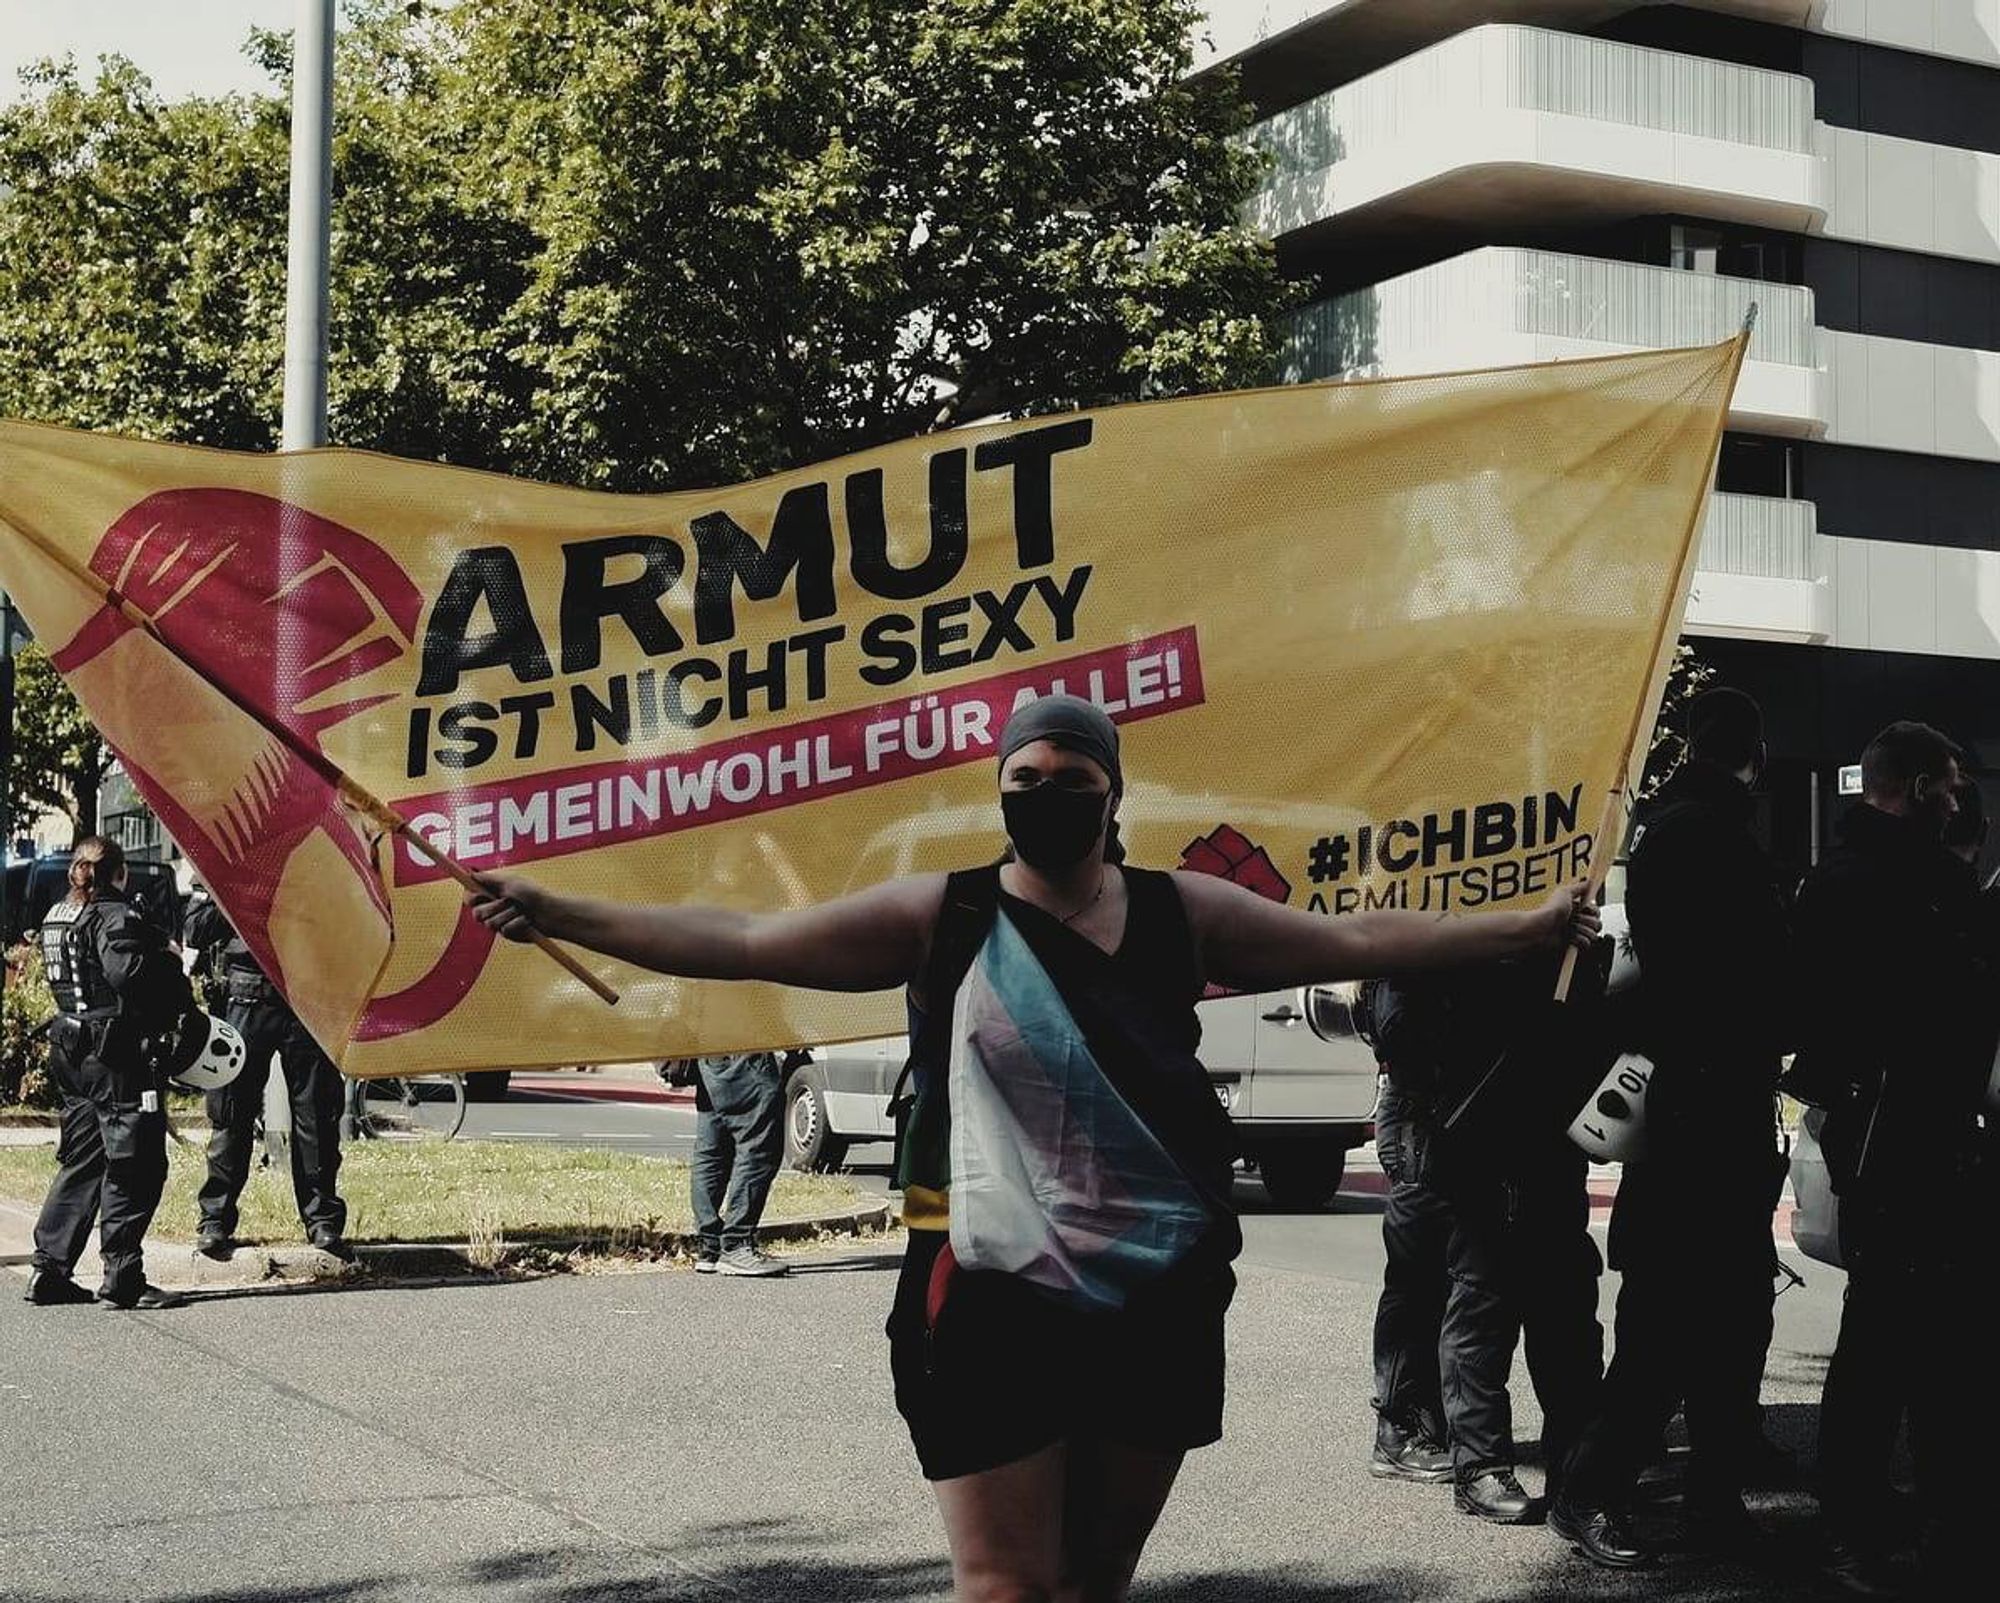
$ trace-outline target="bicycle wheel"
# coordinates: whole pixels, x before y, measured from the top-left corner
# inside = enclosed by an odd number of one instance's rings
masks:
[[[365,1138],[397,1140],[450,1140],[458,1134],[465,1118],[466,1102],[464,1082],[460,1075],[368,1079],[357,1082],[356,1123]]]

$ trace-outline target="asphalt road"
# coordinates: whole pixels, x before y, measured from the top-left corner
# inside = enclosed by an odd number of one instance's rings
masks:
[[[1380,1182],[1369,1148],[1350,1161],[1348,1188],[1325,1213],[1293,1214],[1272,1210],[1254,1177],[1239,1179],[1237,1202],[1244,1212],[1245,1264],[1349,1282],[1368,1295],[1378,1286],[1383,1262],[1379,1231],[1380,1201],[1371,1188]],[[503,1103],[470,1105],[465,1132],[468,1137],[599,1145],[684,1159],[691,1155],[695,1117],[691,1107],[661,1103],[629,1103],[518,1092]],[[1803,1349],[1830,1354],[1838,1323],[1843,1275],[1805,1260],[1781,1237],[1782,1254],[1806,1284],[1788,1289],[1778,1302],[1784,1328]],[[892,1149],[883,1143],[853,1147],[848,1172],[862,1187],[887,1193]],[[1600,1244],[1616,1170],[1600,1170],[1593,1182]],[[1617,1284],[1615,1275],[1605,1276],[1602,1306],[1607,1330]]]
[[[948,1584],[935,1517],[890,1403],[882,1325],[894,1257],[867,1250],[812,1260],[785,1282],[722,1281],[685,1272],[592,1275],[519,1284],[217,1298],[169,1315],[30,1309],[0,1283],[0,1454],[10,1493],[0,1517],[0,1597],[10,1602],[429,1599],[644,1602],[673,1599],[943,1600]],[[1453,1513],[1447,1490],[1388,1485],[1368,1479],[1368,1335],[1379,1252],[1375,1198],[1353,1195],[1311,1218],[1263,1213],[1246,1183],[1248,1244],[1230,1330],[1231,1390],[1225,1442],[1193,1456],[1148,1557],[1136,1596],[1151,1603],[1374,1603],[1378,1600],[1788,1597],[1810,1551],[1809,1505],[1797,1492],[1760,1495],[1774,1548],[1759,1569],[1685,1558],[1644,1576],[1602,1576],[1539,1530],[1495,1530]],[[1772,1430],[1795,1447],[1809,1442],[1840,1277],[1813,1268],[1807,1288],[1784,1296],[1766,1392]],[[577,1113],[515,1101],[474,1111],[483,1120],[578,1121],[577,1134],[683,1144],[692,1118],[676,1108]],[[1532,1440],[1537,1421],[1525,1377],[1517,1375],[1517,1434]]]
[[[492,1139],[566,1145],[589,1145],[651,1153],[684,1160],[692,1153],[695,1116],[692,1106],[658,1101],[629,1102],[537,1092],[514,1092],[500,1102],[469,1102],[461,1138]]]

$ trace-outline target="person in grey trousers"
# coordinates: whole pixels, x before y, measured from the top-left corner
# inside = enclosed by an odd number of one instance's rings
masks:
[[[786,1265],[758,1250],[755,1233],[783,1155],[782,1069],[779,1057],[769,1052],[700,1057],[695,1064],[697,1120],[696,1143],[691,1168],[692,1210],[700,1243],[696,1271],[736,1276],[767,1277],[786,1274]]]

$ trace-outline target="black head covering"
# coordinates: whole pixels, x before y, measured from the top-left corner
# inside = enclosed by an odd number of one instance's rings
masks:
[[[1105,712],[1089,700],[1069,695],[1050,695],[1028,702],[1013,713],[1002,731],[998,759],[1003,768],[1008,758],[1026,745],[1045,739],[1093,760],[1108,774],[1113,792],[1121,794],[1123,787],[1117,727]]]

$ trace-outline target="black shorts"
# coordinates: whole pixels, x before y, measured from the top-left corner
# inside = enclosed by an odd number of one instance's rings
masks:
[[[1220,1439],[1224,1391],[1224,1317],[1235,1283],[1226,1263],[1186,1264],[1118,1313],[1092,1314],[1065,1308],[1016,1275],[957,1270],[934,1330],[926,1331],[926,1297],[933,1264],[946,1238],[941,1231],[912,1231],[887,1327],[897,1407],[907,1423],[925,1478],[944,1480],[996,1468],[1068,1439],[1094,1439],[1165,1452],[1185,1451]]]

